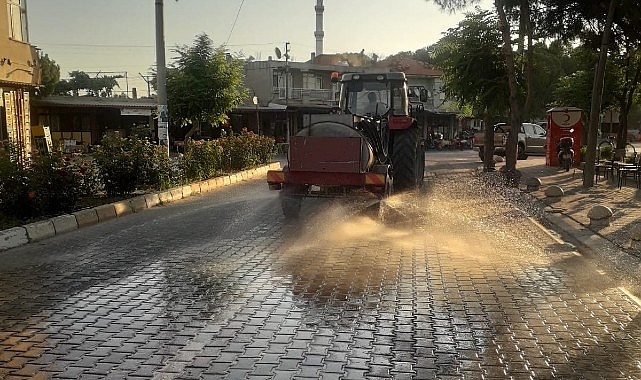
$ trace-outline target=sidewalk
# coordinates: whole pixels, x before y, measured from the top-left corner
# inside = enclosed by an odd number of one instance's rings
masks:
[[[556,226],[555,230],[563,235],[570,236],[578,246],[579,250],[589,255],[596,256],[605,265],[623,275],[621,279],[630,281],[630,287],[634,289],[635,294],[641,294],[638,286],[632,285],[641,283],[641,247],[631,246],[631,235],[641,228],[641,190],[636,188],[635,180],[631,178],[619,190],[616,177],[606,180],[602,178],[590,189],[583,188],[583,171],[578,168],[566,172],[557,167],[546,166],[544,157],[531,157],[526,160],[519,160],[516,167],[522,174],[522,184],[530,177],[538,177],[542,183],[541,189],[529,193],[546,204],[546,218],[552,225]],[[609,226],[599,228],[590,226],[588,211],[597,204],[609,207],[613,213]],[[553,201],[546,197],[545,192],[546,188],[553,185],[560,186],[564,191],[564,195],[559,201]]]

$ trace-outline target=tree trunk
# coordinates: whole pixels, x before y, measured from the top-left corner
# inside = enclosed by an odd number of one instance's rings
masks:
[[[194,134],[195,133],[200,130],[200,121],[196,119],[192,125],[192,126],[187,132],[184,137],[184,141],[192,137]]]
[[[532,23],[530,19],[530,15],[529,0],[521,0],[521,18],[526,20],[522,21],[522,22],[526,29],[527,47],[525,54],[526,84],[527,86],[525,103],[523,111],[523,115],[526,120],[530,120],[531,116],[531,111],[534,94],[534,67],[533,36]]]
[[[499,20],[499,27],[502,33],[503,45],[503,50],[506,62],[506,72],[508,77],[509,95],[509,102],[511,117],[511,126],[506,145],[506,163],[505,168],[508,178],[512,177],[516,175],[517,146],[518,140],[518,134],[520,130],[520,113],[517,95],[517,89],[515,65],[514,54],[511,43],[511,38],[510,27],[505,12],[503,0],[495,0],[495,5]]]
[[[484,124],[485,128],[484,135],[484,155],[483,159],[484,165],[484,172],[495,171],[494,154],[494,129],[491,123],[491,118],[489,114],[485,112],[484,117]]]
[[[604,83],[605,66],[609,45],[609,41],[613,20],[614,13],[616,6],[616,0],[610,0],[606,22],[603,33],[597,69],[595,73],[591,103],[590,116],[588,131],[585,172],[583,176],[583,186],[587,188],[594,186],[595,164],[596,158],[597,136]]]
[[[633,104],[635,91],[638,85],[641,72],[641,61],[637,60],[635,71],[633,78],[625,81],[626,88],[624,90],[625,95],[620,104],[619,127],[616,144],[617,149],[625,149],[627,143],[628,121],[628,117]],[[636,54],[632,55],[636,57]]]

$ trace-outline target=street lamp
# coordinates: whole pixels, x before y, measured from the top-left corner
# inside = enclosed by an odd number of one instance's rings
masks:
[[[259,115],[258,108],[259,100],[257,96],[255,94],[252,99],[254,106],[255,104],[256,114],[257,130],[257,134],[260,135],[260,128]]]

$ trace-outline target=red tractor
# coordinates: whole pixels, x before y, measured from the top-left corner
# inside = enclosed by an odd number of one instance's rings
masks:
[[[380,199],[395,191],[401,191],[421,187],[423,182],[425,161],[422,132],[409,111],[407,80],[403,72],[383,72],[379,73],[346,73],[340,78],[341,88],[339,106],[335,113],[326,115],[310,115],[309,124],[290,139],[287,165],[281,170],[268,171],[267,179],[270,189],[280,190],[283,214],[287,217],[298,216],[303,197],[356,195],[366,192]]]

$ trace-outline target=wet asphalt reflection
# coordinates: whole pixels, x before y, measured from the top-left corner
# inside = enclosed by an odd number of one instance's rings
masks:
[[[74,235],[85,239],[58,240],[0,254],[0,378],[235,378],[412,378],[421,379],[496,378],[641,378],[641,309],[609,276],[567,244],[534,223],[543,209],[522,193],[492,184],[494,179],[460,171],[430,177],[423,192],[395,195],[386,202],[386,220],[354,213],[349,201],[305,200],[302,218],[287,222],[280,214],[277,197],[259,184],[248,183],[224,196],[231,209],[218,209],[210,205],[218,199],[205,197],[150,213],[147,220],[133,220],[125,227],[114,222]],[[156,239],[151,232],[161,232],[163,239]]]

